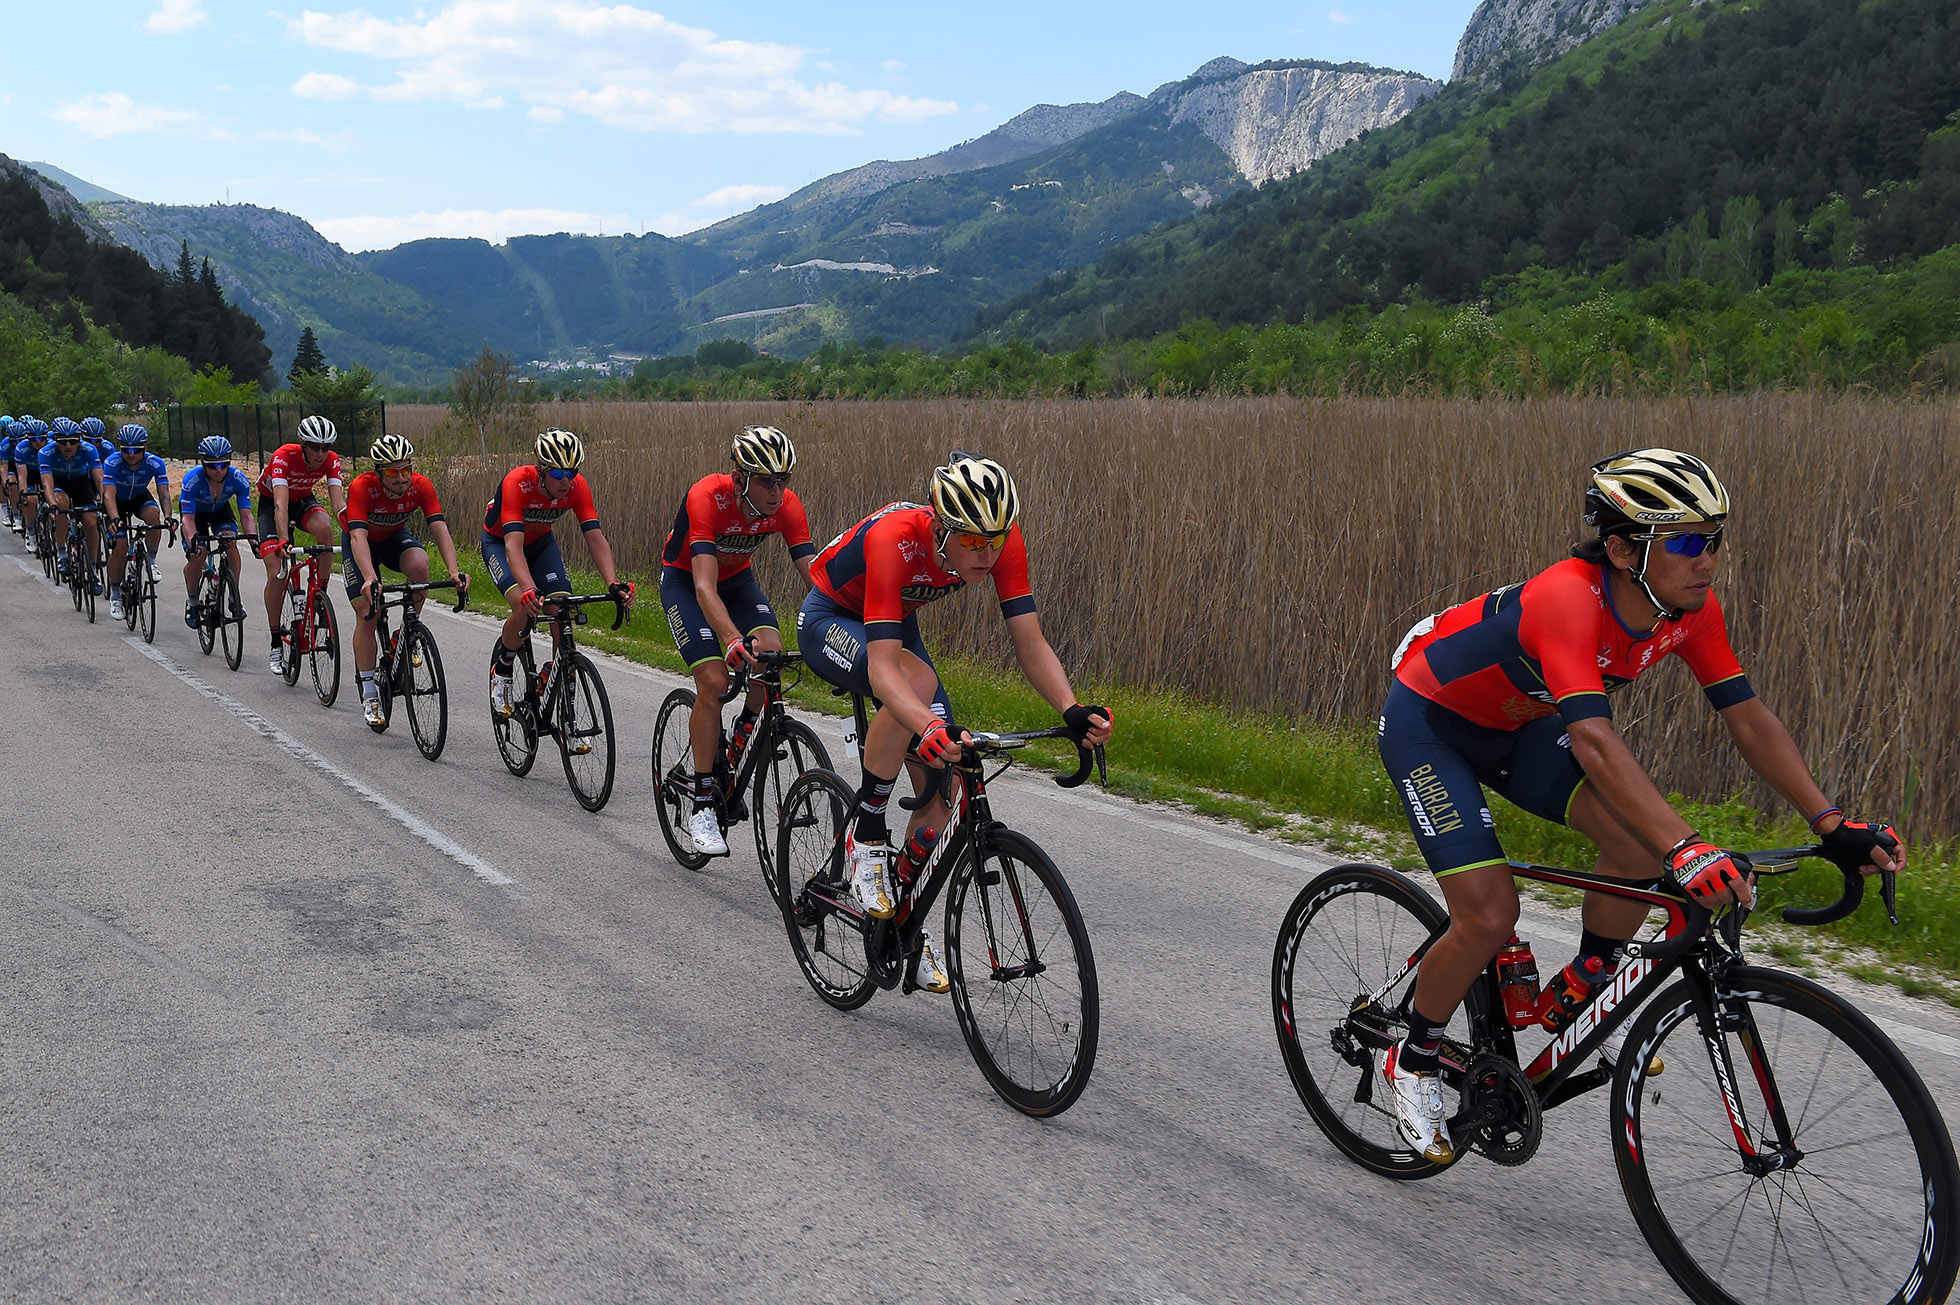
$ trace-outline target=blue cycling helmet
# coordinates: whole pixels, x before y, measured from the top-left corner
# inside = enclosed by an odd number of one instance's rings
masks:
[[[228,461],[233,455],[233,447],[230,441],[222,436],[214,435],[203,438],[198,445],[198,456],[201,461]]]
[[[78,439],[82,432],[80,426],[70,419],[64,416],[55,418],[51,425],[52,434],[58,439]]]
[[[102,438],[106,432],[105,424],[99,417],[87,417],[80,422],[80,427],[83,433],[93,438]]]
[[[132,423],[121,426],[117,433],[117,442],[123,446],[146,446],[150,437],[147,427]]]
[[[39,419],[30,417],[26,421],[26,433],[30,438],[45,439],[49,434],[49,428],[47,424]]]

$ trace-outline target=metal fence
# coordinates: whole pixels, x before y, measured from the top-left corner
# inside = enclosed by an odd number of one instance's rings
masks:
[[[362,455],[372,440],[387,432],[384,401],[311,404],[211,405],[170,405],[166,411],[161,454],[194,461],[198,442],[210,435],[223,435],[232,443],[236,456],[251,459],[262,465],[280,445],[296,440],[298,423],[307,416],[322,415],[335,424],[340,436],[338,448],[343,457]]]

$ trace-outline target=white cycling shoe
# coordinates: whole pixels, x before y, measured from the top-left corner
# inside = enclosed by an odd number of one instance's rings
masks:
[[[362,701],[364,718],[369,727],[379,728],[384,726],[389,722],[383,710],[379,695],[377,693],[371,696],[364,696]]]
[[[1389,1089],[1401,1138],[1433,1163],[1446,1164],[1455,1159],[1455,1150],[1448,1131],[1440,1075],[1436,1073],[1423,1074],[1400,1071],[1397,1063],[1402,1047],[1398,1042],[1382,1054],[1381,1073]]]
[[[712,807],[696,807],[687,822],[687,832],[698,854],[713,857],[728,856],[729,852],[717,813]]]
[[[514,714],[514,701],[513,676],[508,674],[500,674],[493,671],[490,680],[490,698],[493,712],[502,717],[509,718]]]
[[[938,958],[929,933],[921,930],[921,948],[916,968],[915,981],[919,988],[934,993],[945,993],[950,991],[950,980]]]
[[[119,597],[111,596],[109,604],[110,617],[112,621],[125,619],[125,613]]]
[[[156,561],[152,560],[147,563],[148,576],[151,583],[160,583],[161,577],[159,568]]]
[[[1599,1058],[1608,1069],[1616,1068],[1634,1019],[1628,1018],[1601,1044]],[[1666,1063],[1658,1054],[1649,1058],[1647,1073],[1649,1077],[1663,1074]]]
[[[278,645],[271,648],[269,656],[269,667],[271,674],[283,676],[285,669],[285,653],[283,645]]]
[[[845,846],[852,893],[859,905],[873,918],[888,919],[895,915],[896,907],[890,886],[889,867],[892,852],[888,842],[858,843],[854,826],[846,832]]]

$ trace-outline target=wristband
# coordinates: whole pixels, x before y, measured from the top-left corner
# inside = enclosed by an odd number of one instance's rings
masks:
[[[1698,834],[1692,831],[1688,835],[1671,847],[1664,855],[1663,860],[1665,864],[1672,868],[1674,859],[1683,849],[1700,840]]]
[[[1818,825],[1833,814],[1842,818],[1842,809],[1834,806],[1825,809],[1808,821],[1810,830],[1815,835],[1818,831]]]

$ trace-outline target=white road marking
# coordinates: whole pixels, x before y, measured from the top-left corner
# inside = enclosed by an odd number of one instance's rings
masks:
[[[518,887],[517,882],[420,817],[390,799],[297,740],[241,702],[200,679],[165,654],[134,636],[125,636],[124,641],[146,657],[165,668],[197,692],[219,704],[254,731],[294,757],[337,780],[389,816],[415,836],[470,871],[483,882],[500,887]]]
[[[42,584],[49,589],[59,592],[63,587],[46,576],[39,565],[29,563],[23,555],[9,555],[14,562],[31,578]]]

